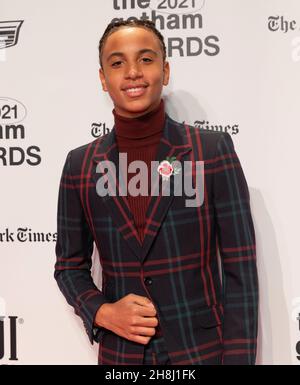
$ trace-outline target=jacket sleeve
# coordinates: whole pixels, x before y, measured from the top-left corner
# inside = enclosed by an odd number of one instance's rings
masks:
[[[74,183],[75,177],[71,171],[71,155],[72,151],[70,151],[67,156],[63,169],[60,182],[58,198],[57,221],[56,261],[54,269],[54,276],[60,289],[67,301],[74,309],[75,314],[81,317],[91,344],[95,341],[99,342],[101,336],[105,329],[94,326],[94,319],[97,311],[102,304],[109,302],[102,293],[96,286],[92,278],[90,270],[92,265],[91,257],[93,252],[93,237],[85,218],[78,191]]]
[[[258,279],[256,261],[256,254],[255,233],[250,208],[250,196],[246,180],[231,137],[228,133],[222,133],[217,143],[213,184],[214,206],[218,244],[221,260],[224,316],[223,321],[223,341],[224,345],[223,356],[223,364],[236,365],[236,364],[251,365],[255,364],[257,345],[258,299]]]

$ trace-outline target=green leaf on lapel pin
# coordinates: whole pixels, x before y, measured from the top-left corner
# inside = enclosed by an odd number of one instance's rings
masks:
[[[179,174],[181,172],[181,168],[174,168],[173,173],[175,174]]]
[[[170,157],[166,157],[166,159],[169,163],[173,164],[171,163],[176,160],[176,157],[174,156]]]

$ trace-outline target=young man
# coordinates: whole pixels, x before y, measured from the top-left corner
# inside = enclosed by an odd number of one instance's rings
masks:
[[[162,364],[166,365],[235,364],[254,364],[256,355],[258,298],[258,284],[256,264],[255,234],[250,209],[250,199],[247,183],[230,135],[226,133],[207,131],[174,121],[165,111],[164,101],[161,97],[163,87],[169,83],[170,69],[163,37],[149,20],[109,24],[101,39],[99,46],[100,69],[99,73],[103,90],[109,93],[114,105],[113,113],[115,124],[110,133],[68,153],[61,178],[58,207],[58,237],[56,247],[55,279],[68,302],[82,319],[91,343],[99,342],[98,364]],[[196,162],[204,162],[203,182],[203,200],[200,205],[188,206],[186,193],[164,195],[160,189],[158,194],[150,196],[151,175],[166,181],[174,188],[175,169],[173,161],[181,166],[178,172],[187,180],[188,174],[183,167],[185,162],[192,162],[194,182]],[[102,271],[103,285],[100,291],[95,285],[90,274],[93,241],[98,249]],[[150,172],[138,181],[139,172],[125,168],[135,160],[143,161]],[[145,185],[149,184],[140,195],[120,192],[125,187]],[[110,194],[100,194],[99,181],[104,175]],[[217,254],[220,250],[222,279],[220,278]],[[122,154],[127,156],[126,166],[121,158]],[[160,166],[151,168],[153,160]]]

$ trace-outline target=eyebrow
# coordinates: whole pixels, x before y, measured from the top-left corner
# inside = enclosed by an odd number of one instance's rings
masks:
[[[138,51],[138,53],[139,55],[145,53],[151,53],[155,55],[156,56],[158,56],[157,52],[155,52],[155,51],[151,49],[145,48],[146,49],[142,49]],[[113,52],[108,56],[107,60],[108,62],[111,58],[111,57],[115,56],[119,56],[123,57],[126,55],[122,52],[116,52],[118,51],[114,52]]]

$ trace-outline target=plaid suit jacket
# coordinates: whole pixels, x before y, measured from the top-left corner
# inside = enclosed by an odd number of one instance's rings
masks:
[[[82,318],[90,343],[99,342],[98,364],[133,365],[142,364],[144,345],[127,340],[104,328],[95,328],[93,322],[98,308],[104,303],[116,301],[130,293],[148,297],[156,307],[159,324],[173,365],[230,364],[255,364],[257,336],[258,302],[258,281],[256,263],[255,233],[250,208],[250,200],[248,186],[231,138],[228,133],[208,131],[177,122],[166,113],[165,125],[158,149],[156,160],[162,161],[168,156],[175,156],[178,161],[204,161],[204,201],[200,207],[185,207],[186,196],[162,195],[151,197],[146,216],[145,238],[141,245],[135,226],[132,213],[124,196],[99,196],[96,191],[96,183],[100,176],[95,169],[100,160],[110,160],[118,167],[118,153],[114,127],[110,133],[68,153],[61,177],[58,201],[56,257],[54,276],[61,291],[78,316]],[[90,273],[94,243],[98,249],[102,272],[102,291],[95,284]]]

